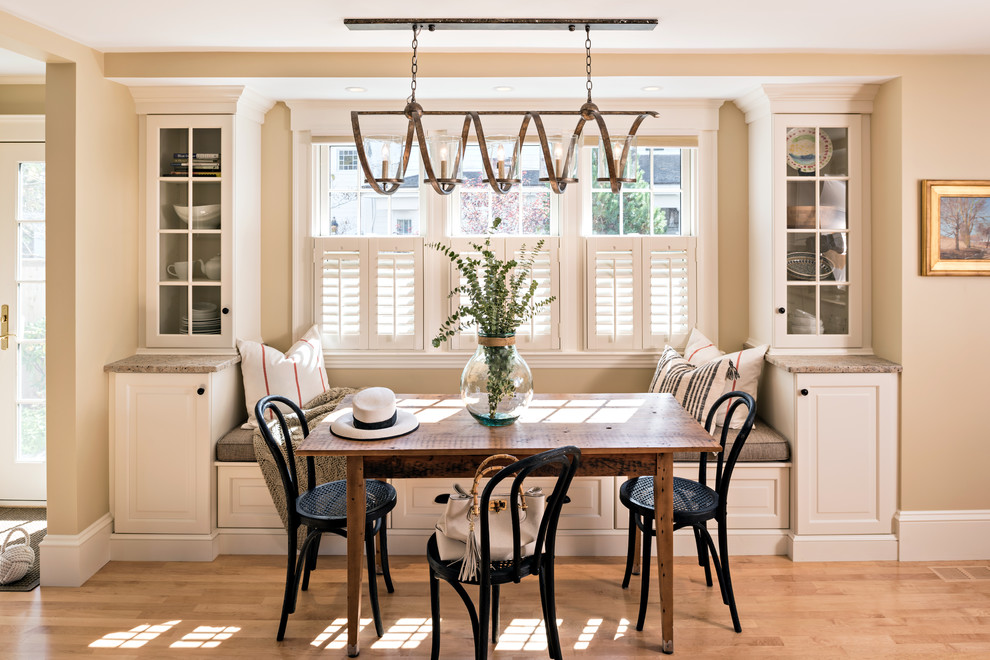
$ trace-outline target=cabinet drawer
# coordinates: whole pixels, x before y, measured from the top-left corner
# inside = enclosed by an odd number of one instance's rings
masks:
[[[282,524],[261,471],[257,464],[247,463],[218,463],[217,468],[218,496],[218,528],[281,528]]]
[[[453,492],[452,484],[460,483],[467,491],[470,487],[470,479],[438,479],[396,479],[392,482],[397,491],[398,503],[392,514],[392,527],[398,529],[432,529],[443,510],[443,506],[435,503],[434,498],[440,494]],[[571,502],[564,507],[560,522],[560,529],[584,530],[613,528],[614,494],[613,477],[580,477],[574,479],[568,492]],[[533,478],[525,482],[530,485],[543,487],[548,493],[554,480]]]

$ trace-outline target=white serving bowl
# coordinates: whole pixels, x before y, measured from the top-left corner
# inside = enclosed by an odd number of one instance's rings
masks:
[[[192,224],[193,228],[206,229],[216,229],[220,227],[220,220],[221,204],[191,206]],[[190,207],[176,204],[172,206],[181,221],[188,224],[190,213]]]

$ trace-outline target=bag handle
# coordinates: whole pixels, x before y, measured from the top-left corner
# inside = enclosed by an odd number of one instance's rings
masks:
[[[26,546],[30,547],[30,537],[26,530],[22,527],[14,527],[8,534],[3,544],[2,548],[0,548],[0,553],[6,552],[9,543],[10,544],[11,538],[15,532],[21,532],[24,537],[24,542]]]
[[[507,466],[508,462],[517,462],[518,460],[515,456],[507,454],[499,454],[490,456],[483,460],[476,471],[471,491],[472,501],[472,506],[470,510],[470,517],[477,518],[480,514],[478,493],[480,481],[486,474],[500,470]],[[520,508],[525,511],[527,507],[524,494],[520,490]],[[495,465],[490,465],[496,461],[502,461],[507,464]]]

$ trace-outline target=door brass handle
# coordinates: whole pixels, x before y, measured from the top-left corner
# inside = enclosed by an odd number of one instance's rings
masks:
[[[0,307],[0,350],[8,350],[8,338],[17,335],[8,332],[9,324],[9,306],[5,304]]]

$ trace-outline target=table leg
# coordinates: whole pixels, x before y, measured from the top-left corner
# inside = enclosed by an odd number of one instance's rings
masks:
[[[661,453],[658,457],[655,481],[654,503],[656,518],[659,587],[661,602],[661,621],[662,635],[661,650],[665,653],[673,653],[673,483],[673,453]]]
[[[366,486],[364,477],[363,456],[348,456],[346,462],[347,502],[347,619],[347,653],[349,657],[356,657],[360,654],[359,638],[362,592],[364,542],[366,515]]]

